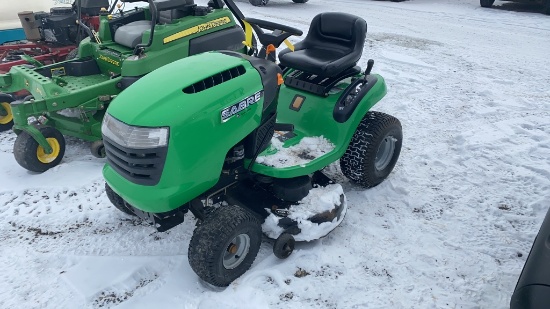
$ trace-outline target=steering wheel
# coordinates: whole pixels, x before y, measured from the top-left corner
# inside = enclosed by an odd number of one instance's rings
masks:
[[[269,46],[271,44],[278,48],[288,37],[293,35],[300,36],[304,33],[296,28],[268,21],[252,18],[244,18],[243,20],[251,25],[254,29],[256,33],[261,44],[265,47]],[[264,29],[274,31],[271,33],[265,33],[260,29]]]

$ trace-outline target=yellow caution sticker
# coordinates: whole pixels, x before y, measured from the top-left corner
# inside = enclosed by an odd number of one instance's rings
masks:
[[[62,76],[66,75],[65,68],[63,67],[59,67],[55,68],[52,68],[51,71],[51,76],[53,77],[58,76]]]
[[[176,33],[165,38],[164,37],[163,43],[166,44],[185,37],[191,35],[209,30],[226,24],[230,23],[231,21],[229,17],[223,17],[192,27],[187,29]]]
[[[107,57],[103,55],[99,55],[99,60],[101,60],[114,65],[116,66],[120,66],[120,62],[109,57]]]

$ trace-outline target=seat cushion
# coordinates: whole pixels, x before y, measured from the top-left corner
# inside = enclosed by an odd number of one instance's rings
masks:
[[[334,50],[318,48],[309,48],[305,49],[299,50],[292,52],[281,53],[279,57],[280,61],[283,66],[292,68],[322,76],[331,76],[336,75],[341,72],[350,67],[349,61],[343,57],[349,54],[342,50]]]
[[[142,36],[145,31],[151,29],[151,22],[146,20],[132,22],[118,28],[115,33],[114,41],[117,43],[130,48],[133,48],[142,42]]]

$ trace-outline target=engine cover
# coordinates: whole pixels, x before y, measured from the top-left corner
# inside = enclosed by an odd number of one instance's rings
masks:
[[[77,15],[71,7],[57,7],[51,9],[50,13],[40,12],[35,12],[35,19],[39,22],[41,39],[47,42],[60,44],[61,45],[71,45],[76,43],[77,31]]]
[[[93,16],[96,16],[100,14],[101,8],[109,9],[109,0],[81,0],[81,10],[82,14]]]

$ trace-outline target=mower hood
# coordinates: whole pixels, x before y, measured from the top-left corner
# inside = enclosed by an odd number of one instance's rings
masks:
[[[213,88],[209,89],[197,90],[191,93],[187,93],[183,90],[195,84],[202,84],[206,83],[212,86],[210,82],[213,76],[240,66],[250,66],[246,60],[216,52],[209,52],[179,60],[164,66],[144,76],[114,99],[107,112],[124,123],[139,126],[169,126],[176,122],[182,121],[182,117],[194,115],[204,110],[204,105],[200,103],[216,101],[222,96],[228,100],[232,98],[238,99],[239,94],[245,94],[242,90],[235,93],[221,93]]]

